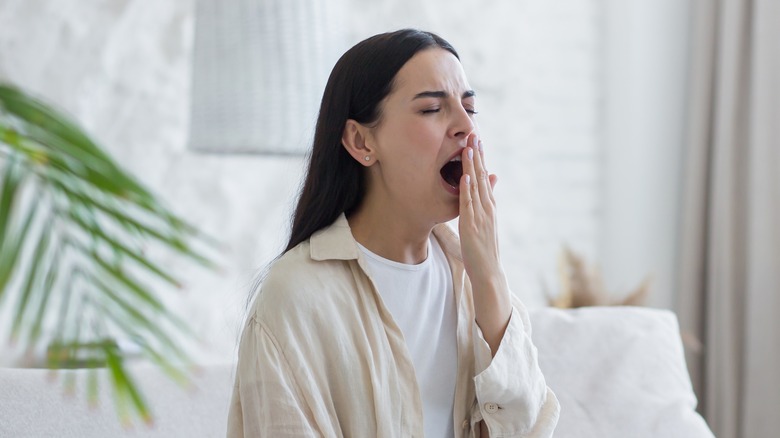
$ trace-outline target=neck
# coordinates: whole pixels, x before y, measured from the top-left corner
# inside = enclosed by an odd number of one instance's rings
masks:
[[[362,206],[347,218],[355,240],[372,252],[387,259],[406,264],[418,264],[424,261],[427,257],[428,240],[434,224],[422,224],[412,216],[388,207],[388,203],[371,203],[368,196]]]

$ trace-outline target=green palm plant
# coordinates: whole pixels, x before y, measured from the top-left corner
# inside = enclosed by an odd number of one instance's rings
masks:
[[[109,374],[120,417],[124,422],[132,421],[133,414],[151,422],[149,409],[126,366],[127,352],[120,347],[120,342],[131,341],[143,357],[151,361],[180,383],[187,381],[192,364],[180,340],[193,338],[191,329],[165,307],[161,290],[180,287],[177,279],[144,253],[145,246],[163,247],[205,267],[214,268],[214,263],[202,253],[216,244],[171,212],[134,178],[122,169],[69,118],[42,101],[11,85],[0,84],[0,289],[0,310],[11,310],[12,318],[8,322],[11,339],[26,351],[45,351],[46,365],[52,368],[91,368],[86,384],[89,400],[95,401],[97,394],[97,368],[105,368]],[[72,373],[65,373],[65,386],[73,389]]]

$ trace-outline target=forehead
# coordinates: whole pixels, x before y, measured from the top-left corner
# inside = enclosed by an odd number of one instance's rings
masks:
[[[400,69],[395,78],[395,89],[393,94],[398,94],[400,98],[413,96],[422,91],[444,91],[458,96],[466,90],[470,89],[463,69],[458,59],[449,51],[439,48],[432,48],[418,52]]]

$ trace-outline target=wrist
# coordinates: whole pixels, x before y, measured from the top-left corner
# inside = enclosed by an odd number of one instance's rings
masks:
[[[508,283],[503,270],[499,269],[498,271],[490,273],[478,274],[469,277],[472,288],[474,294],[493,296],[507,294],[509,293]]]

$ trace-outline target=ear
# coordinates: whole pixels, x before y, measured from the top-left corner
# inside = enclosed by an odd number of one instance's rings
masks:
[[[370,136],[369,129],[361,124],[352,119],[348,119],[345,125],[342,136],[342,144],[349,154],[357,161],[361,164],[367,167],[372,165],[376,162],[375,151],[371,146],[367,144],[366,139]]]

